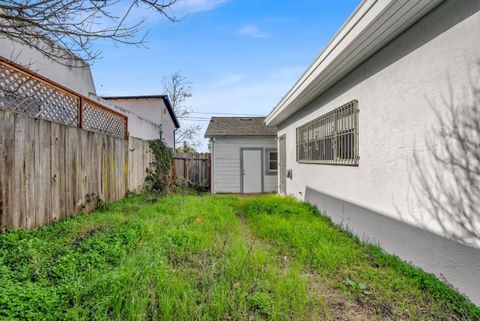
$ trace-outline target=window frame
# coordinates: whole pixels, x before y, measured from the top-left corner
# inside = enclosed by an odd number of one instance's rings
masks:
[[[265,174],[268,175],[277,175],[278,173],[278,150],[275,148],[266,148],[265,151]],[[277,160],[275,161],[277,165],[277,169],[275,170],[270,169],[270,164],[271,162],[270,157],[270,153],[276,153],[277,155]]]
[[[296,128],[296,163],[331,165],[358,166],[359,162],[359,109],[357,100],[353,100]],[[315,153],[320,153],[328,159],[308,159],[313,158]],[[353,157],[344,157],[352,155],[350,154],[353,148]],[[306,158],[300,158],[301,154],[305,154]],[[344,148],[348,144],[351,148]],[[347,129],[340,131],[342,127]]]

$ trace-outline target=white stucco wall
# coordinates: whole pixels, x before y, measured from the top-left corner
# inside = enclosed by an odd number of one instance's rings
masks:
[[[163,100],[155,98],[141,98],[137,99],[108,99],[109,102],[141,117],[155,124],[162,125],[163,138],[169,147],[174,147],[174,138],[175,126],[171,117]],[[132,136],[137,137],[145,130],[142,123],[138,122],[132,122],[131,127],[129,119],[129,129]],[[158,138],[158,129],[155,138]]]
[[[174,147],[175,141],[175,132],[176,128],[174,123],[168,111],[166,106],[162,107],[164,113],[163,126],[162,131],[163,129],[163,136],[165,140],[169,146]]]
[[[81,64],[78,64],[79,67],[68,67],[52,60],[47,57],[40,52],[27,46],[15,43],[5,38],[0,37],[0,56],[19,64],[41,75],[58,83],[87,97],[91,93],[95,94],[96,92],[91,72],[89,65],[85,64],[81,68]]]
[[[128,117],[128,131],[130,137],[138,138],[146,140],[158,139],[160,135],[161,126],[130,111],[124,108],[114,104],[114,101],[106,100],[101,98],[94,95],[90,95],[90,99],[91,98],[96,100],[105,106],[121,113]]]
[[[314,203],[336,222],[347,226],[361,237],[366,237],[378,243],[385,249],[431,272],[441,275],[467,295],[476,303],[480,305],[480,252],[472,247],[453,242],[445,244],[422,230],[428,229],[438,235],[447,236],[437,221],[427,215],[414,194],[413,186],[415,179],[413,154],[417,152],[422,162],[429,153],[425,143],[426,138],[440,131],[432,106],[445,112],[452,98],[457,106],[473,101],[471,87],[480,85],[480,1],[471,0],[445,2],[353,71],[346,77],[297,113],[279,125],[278,136],[286,135],[287,154],[286,159],[287,169],[293,170],[293,179],[287,179],[287,194]],[[296,162],[296,128],[354,99],[359,101],[359,157],[359,167],[304,164]],[[450,181],[445,181],[445,188],[451,188]]]
[[[458,102],[472,100],[471,93],[463,91],[471,82],[480,82],[478,64],[480,60],[480,1],[449,1],[442,5],[368,60],[349,75],[312,103],[280,125],[278,135],[286,134],[287,153],[287,168],[293,170],[293,180],[287,179],[287,193],[303,200],[307,186],[374,209],[389,216],[417,224],[416,208],[411,208],[411,164],[414,151],[425,154],[425,139],[436,125],[436,118],[428,101],[440,104],[442,95],[449,98],[450,87]],[[359,100],[359,142],[360,158],[359,167],[301,164],[295,161],[296,128],[354,99]],[[427,223],[433,231],[441,233],[434,221]]]
[[[273,137],[221,137],[216,137],[213,144],[212,163],[212,184],[213,182],[212,192],[217,193],[241,193],[240,172],[240,149],[249,147],[262,148],[263,158],[265,162],[265,149],[276,149],[276,139]],[[264,184],[264,192],[275,192],[277,189],[277,175],[265,175],[265,169],[263,174]]]

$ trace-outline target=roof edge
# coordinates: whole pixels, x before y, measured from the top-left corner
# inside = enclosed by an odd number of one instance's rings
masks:
[[[173,109],[173,105],[172,105],[168,95],[135,95],[131,96],[105,96],[99,97],[106,100],[117,100],[124,99],[122,100],[135,99],[162,99],[164,102],[169,112],[171,118],[174,123],[176,129],[180,128],[180,124]]]
[[[165,104],[174,123],[176,129],[178,129],[180,128],[180,124],[173,109],[173,105],[172,105],[168,96],[169,95],[163,95],[163,98],[162,98]]]
[[[168,96],[166,95],[158,94],[160,95],[139,95],[121,96],[102,96],[101,98],[108,100],[113,100],[122,99],[126,100],[131,99],[163,99],[164,96]]]
[[[373,55],[400,34],[445,0],[424,0],[420,1],[410,0],[401,1],[391,0],[363,0],[339,30],[321,53],[268,115],[265,121],[268,126],[274,126],[279,124],[324,92],[334,84],[343,78],[351,71]]]
[[[265,134],[252,134],[248,135],[244,134],[206,134],[205,133],[204,138],[226,137],[242,137],[246,138],[253,137],[277,137],[277,134],[269,134],[271,135]]]

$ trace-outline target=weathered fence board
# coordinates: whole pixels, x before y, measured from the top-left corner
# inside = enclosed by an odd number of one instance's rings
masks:
[[[120,199],[129,191],[139,191],[144,183],[147,168],[153,160],[153,156],[148,147],[148,142],[135,138],[123,139],[43,120],[0,109],[0,231],[9,228],[30,228],[45,225],[82,212],[88,212],[95,208],[97,197],[108,202]]]
[[[187,181],[190,186],[201,188],[210,188],[211,180],[211,153],[174,153],[174,171],[175,177],[183,179]]]

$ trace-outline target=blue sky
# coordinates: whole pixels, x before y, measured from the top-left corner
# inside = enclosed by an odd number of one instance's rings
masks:
[[[359,3],[358,0],[181,0],[174,9],[177,15],[186,16],[178,22],[172,23],[161,17],[153,17],[145,24],[145,30],[149,32],[147,48],[128,47],[124,46],[115,47],[110,44],[99,46],[103,58],[93,63],[92,72],[99,95],[141,95],[162,93],[161,78],[179,70],[192,83],[193,95],[189,102],[195,112],[195,117],[210,117],[209,113],[233,113],[266,115],[289,89],[317,56]],[[202,137],[208,121],[194,121],[202,126]],[[205,140],[200,149],[205,150],[207,145]]]

